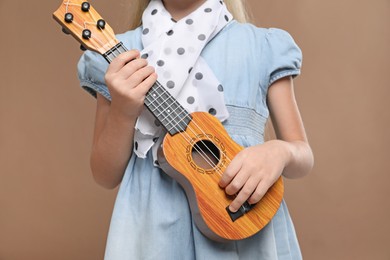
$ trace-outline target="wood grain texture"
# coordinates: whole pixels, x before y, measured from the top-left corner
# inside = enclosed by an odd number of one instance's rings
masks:
[[[89,11],[85,12],[81,10],[81,4],[86,1],[78,0],[64,0],[60,7],[53,13],[53,18],[59,23],[81,43],[85,48],[99,53],[103,55],[105,53],[115,46],[119,42],[116,38],[114,33],[111,27],[106,23],[104,29],[99,29],[97,26],[97,21],[102,18],[98,12],[91,5]],[[87,29],[91,31],[91,38],[87,39],[82,38],[83,29]],[[64,17],[66,13],[71,13],[73,16],[73,21],[69,23],[65,21]]]
[[[159,153],[160,157],[159,162],[164,171],[179,182],[185,190],[191,207],[192,214],[199,229],[207,236],[217,241],[236,240],[244,239],[253,235],[260,231],[272,218],[276,213],[279,207],[283,197],[284,188],[282,178],[279,178],[277,182],[271,187],[261,201],[254,206],[248,213],[233,222],[225,209],[231,202],[233,198],[226,195],[225,191],[219,187],[218,183],[222,174],[235,155],[244,148],[232,140],[229,136],[221,123],[213,116],[207,113],[201,112],[196,112],[191,114],[193,118],[185,132],[172,136],[166,135],[162,144],[162,148]],[[196,164],[192,156],[193,145],[201,140],[211,141],[217,146],[220,151],[219,163],[210,169],[204,169]]]

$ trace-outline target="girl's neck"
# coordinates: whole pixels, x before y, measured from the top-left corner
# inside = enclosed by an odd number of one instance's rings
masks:
[[[207,0],[163,0],[163,3],[166,9],[171,15],[173,19],[177,21],[188,15],[192,12],[194,11],[206,1]]]

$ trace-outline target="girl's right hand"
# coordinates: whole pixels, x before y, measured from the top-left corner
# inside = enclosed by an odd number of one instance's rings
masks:
[[[147,65],[147,60],[140,58],[140,52],[136,50],[132,50],[125,53],[122,53],[111,62],[105,75],[105,80],[111,96],[111,111],[132,120],[139,116],[144,103],[145,95],[158,78],[153,67]]]

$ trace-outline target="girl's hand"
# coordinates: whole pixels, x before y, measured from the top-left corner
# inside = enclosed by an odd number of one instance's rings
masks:
[[[153,67],[147,65],[147,61],[139,57],[139,52],[135,50],[132,50],[125,53],[122,53],[111,62],[105,75],[105,80],[111,95],[111,110],[116,112],[129,118],[134,119],[139,116],[143,105],[145,96],[147,92],[157,79],[157,75],[154,71]]]
[[[229,211],[236,212],[244,202],[248,200],[249,204],[255,204],[264,196],[267,191],[277,180],[281,175],[285,167],[289,160],[289,156],[288,143],[278,140],[272,140],[260,145],[246,148],[236,155],[222,176],[219,184],[222,189],[223,187],[228,195],[237,195],[229,207]]]

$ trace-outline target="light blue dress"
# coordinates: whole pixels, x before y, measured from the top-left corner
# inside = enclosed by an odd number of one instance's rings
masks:
[[[203,259],[207,260],[218,259],[229,260],[238,259],[247,260],[302,259],[300,249],[289,213],[284,200],[277,213],[269,224],[257,234],[245,240],[222,243],[214,242],[203,236],[194,224],[185,194],[179,184],[154,166],[149,152],[147,159],[141,159],[133,155],[126,169],[115,203],[107,242],[105,260],[149,259],[176,260]],[[286,76],[295,76],[299,74],[302,60],[301,52],[289,34],[283,30],[258,28],[249,24],[241,24],[233,21],[224,28],[205,48],[202,55],[223,86],[226,104],[231,116],[224,124],[228,132],[237,143],[244,146],[252,146],[263,142],[264,127],[269,114],[266,101],[267,89],[276,80]],[[100,55],[87,51],[81,58],[78,65],[78,70],[81,86],[95,96],[97,92],[110,99],[108,90],[104,83],[104,75],[108,65]],[[117,36],[128,49],[142,49],[141,37],[142,27]]]

